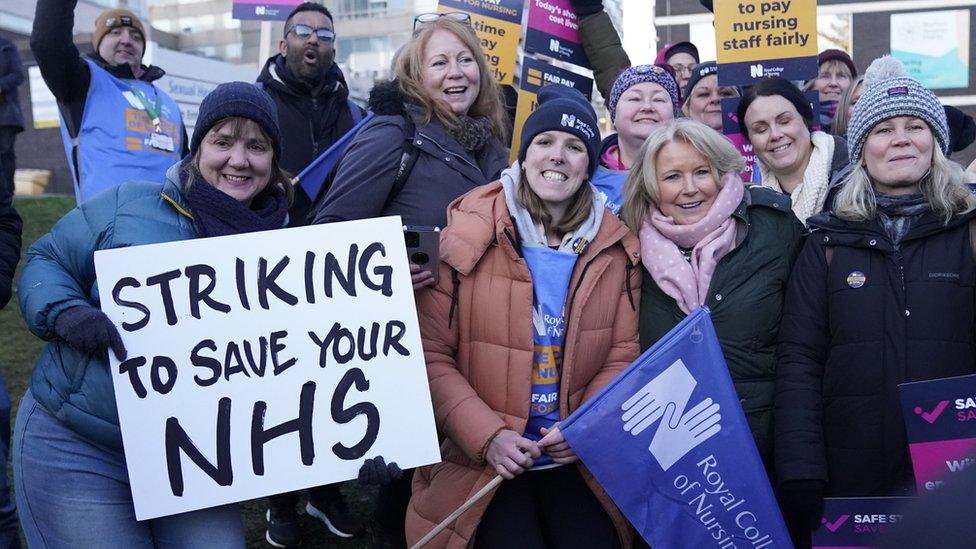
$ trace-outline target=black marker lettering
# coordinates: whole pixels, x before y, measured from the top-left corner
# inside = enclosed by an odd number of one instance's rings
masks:
[[[127,287],[139,288],[141,285],[136,278],[129,277],[124,277],[117,282],[113,289],[112,294],[114,302],[121,307],[127,307],[135,309],[144,315],[139,321],[133,323],[123,322],[122,326],[126,331],[133,332],[146,326],[150,319],[150,310],[144,305],[140,303],[122,299],[121,294],[122,290]]]
[[[253,408],[251,430],[251,443],[252,467],[255,475],[264,475],[264,445],[273,439],[291,432],[297,432],[299,436],[300,451],[302,463],[307,466],[312,465],[314,460],[314,442],[312,434],[312,415],[314,407],[314,396],[316,384],[310,381],[302,385],[300,396],[298,417],[267,429],[264,426],[267,403],[263,401],[256,402]]]
[[[200,264],[185,267],[184,273],[189,279],[189,293],[190,309],[191,315],[195,318],[200,319],[200,301],[204,302],[212,309],[223,313],[227,313],[231,310],[230,306],[214,299],[210,295],[216,287],[216,272],[214,268],[208,265]],[[200,287],[200,280],[201,276],[205,276],[209,279],[206,287],[201,292]]]
[[[351,447],[347,447],[340,443],[333,444],[332,451],[338,458],[345,460],[357,460],[366,454],[377,439],[380,425],[380,419],[379,412],[375,405],[369,402],[362,402],[355,404],[348,408],[344,405],[347,394],[353,385],[361,392],[368,390],[369,384],[362,370],[358,368],[350,368],[342,378],[336,388],[331,401],[331,414],[334,421],[341,424],[349,423],[359,415],[365,415],[367,420],[366,432],[360,442]]]
[[[177,320],[170,283],[173,280],[181,276],[181,271],[177,269],[152,276],[146,279],[146,285],[151,286],[159,285],[160,289],[160,294],[162,298],[168,325],[175,325]]]
[[[182,470],[181,451],[199,468],[220,486],[229,486],[234,481],[230,451],[230,440],[231,398],[224,397],[219,400],[218,405],[216,432],[216,443],[217,465],[215,466],[202,454],[179,423],[176,417],[167,418],[165,430],[165,448],[167,468],[171,490],[174,496],[181,497],[184,491],[184,484]]]

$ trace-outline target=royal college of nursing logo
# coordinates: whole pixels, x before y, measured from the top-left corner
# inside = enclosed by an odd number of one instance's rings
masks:
[[[649,451],[665,471],[695,448],[721,431],[720,405],[707,397],[686,411],[697,382],[680,358],[641,388],[622,404],[622,415],[623,429],[636,437],[659,420],[662,420],[650,442]]]

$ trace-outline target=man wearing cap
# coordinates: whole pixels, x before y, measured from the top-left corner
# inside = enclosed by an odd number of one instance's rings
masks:
[[[95,51],[83,57],[71,40],[76,0],[38,0],[30,43],[43,79],[58,101],[62,137],[74,183],[76,199],[80,204],[99,192],[129,180],[162,180],[168,167],[178,160],[186,150],[186,135],[179,109],[175,101],[152,83],[165,74],[161,68],[141,64],[145,48],[145,26],[132,11],[121,9],[106,10],[96,18],[92,41]]]
[[[279,54],[268,59],[258,79],[259,83],[275,102],[283,135],[282,168],[293,175],[297,174],[355,125],[363,116],[363,110],[349,99],[349,91],[342,72],[334,62],[336,36],[331,13],[323,5],[306,2],[293,9],[285,23],[284,34],[279,43]],[[295,202],[290,211],[291,225],[305,225],[311,200],[300,187],[296,187]]]

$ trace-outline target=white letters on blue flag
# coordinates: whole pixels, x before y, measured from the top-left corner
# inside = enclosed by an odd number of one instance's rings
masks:
[[[700,307],[661,339],[599,393],[561,423],[560,428],[567,441],[641,535],[654,549],[715,548],[779,549],[792,546],[767,477],[735,391],[706,307]]]

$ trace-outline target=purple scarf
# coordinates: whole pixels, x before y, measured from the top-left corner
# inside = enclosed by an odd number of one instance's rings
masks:
[[[731,250],[735,242],[735,222],[732,215],[741,203],[744,193],[743,183],[737,174],[729,173],[722,178],[722,187],[704,218],[691,225],[676,225],[672,218],[664,216],[657,207],[652,205],[642,223],[639,232],[642,262],[660,289],[675,300],[683,312],[690,313],[706,301],[711,278],[719,260]],[[685,260],[679,248],[692,249],[690,261]]]

